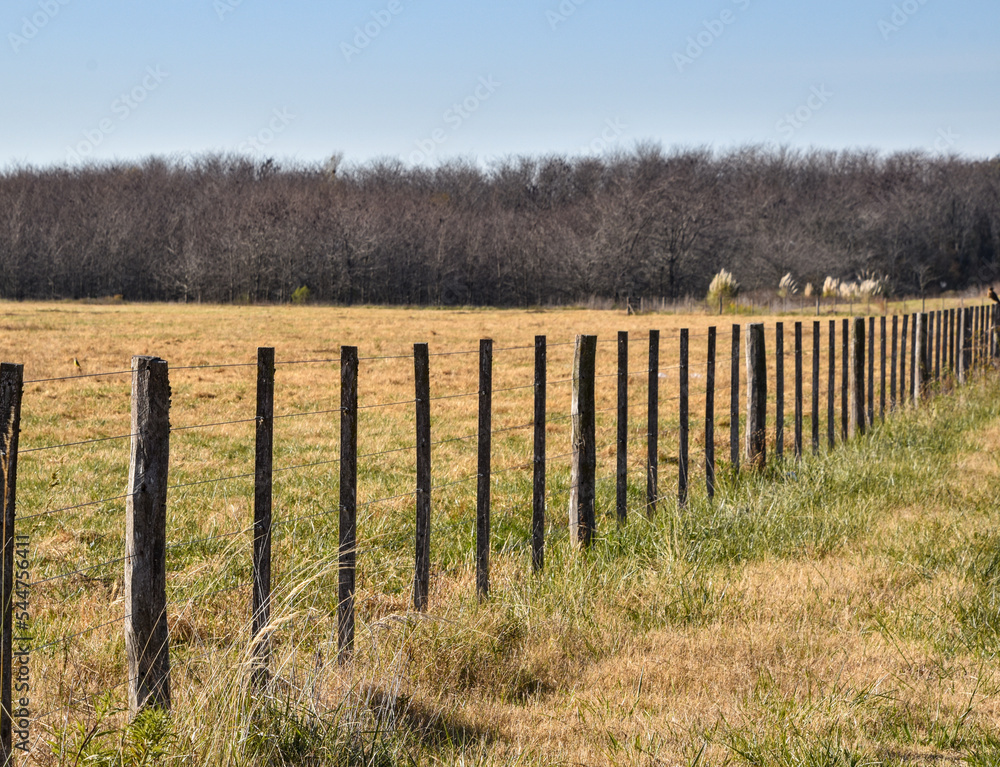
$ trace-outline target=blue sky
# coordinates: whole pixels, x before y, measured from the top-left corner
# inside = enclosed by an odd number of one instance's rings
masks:
[[[886,152],[909,148],[987,158],[1000,154],[1000,2],[993,0],[713,0],[680,3],[631,0],[380,0],[350,3],[331,0],[190,0],[113,2],[109,0],[5,0],[0,9],[0,165],[45,165],[212,151],[230,151],[310,162],[340,151],[350,163],[385,157],[429,165],[457,156],[485,163],[507,155],[579,154],[631,149],[640,141],[726,150],[746,143],[828,148],[870,147]]]

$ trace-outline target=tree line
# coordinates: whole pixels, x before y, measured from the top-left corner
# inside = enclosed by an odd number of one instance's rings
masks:
[[[977,287],[996,279],[1000,268],[1000,157],[985,160],[911,152],[884,155],[871,150],[801,152],[750,146],[722,153],[701,149],[665,150],[647,143],[627,152],[601,157],[511,157],[483,166],[467,160],[452,160],[430,169],[383,158],[350,166],[335,156],[325,163],[297,164],[233,155],[149,159],[68,167],[12,167],[0,173],[0,296],[11,300],[120,296],[126,300],[284,302],[304,286],[315,301],[347,303],[522,306],[580,301],[595,296],[622,302],[648,298],[703,297],[714,274],[724,267],[748,290],[773,290],[789,271],[801,285],[870,274],[882,276],[895,294],[926,294]]]

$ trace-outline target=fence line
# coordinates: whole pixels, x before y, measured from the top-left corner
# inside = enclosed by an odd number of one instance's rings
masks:
[[[0,369],[0,478],[5,518],[0,602],[4,605],[0,666],[0,755],[11,755],[11,619],[15,593],[12,577],[18,455],[131,438],[130,488],[125,494],[16,517],[18,522],[125,499],[127,528],[125,556],[35,581],[37,586],[124,561],[129,704],[132,714],[148,705],[170,708],[168,610],[165,552],[253,532],[250,623],[253,642],[252,680],[257,687],[267,683],[270,654],[271,551],[273,528],[332,513],[333,509],[274,521],[271,507],[274,473],[339,463],[339,523],[337,643],[339,661],[349,663],[353,655],[358,509],[413,496],[416,509],[413,609],[424,612],[429,605],[433,492],[476,480],[475,590],[482,600],[490,595],[491,477],[532,468],[531,562],[534,572],[544,572],[546,469],[552,461],[570,458],[570,539],[582,549],[591,545],[596,533],[597,427],[612,429],[604,415],[616,412],[614,439],[600,445],[614,450],[615,517],[620,525],[628,522],[629,469],[639,463],[628,449],[645,441],[645,512],[652,517],[664,496],[660,491],[661,404],[677,401],[677,504],[688,504],[692,474],[689,459],[692,377],[705,378],[694,394],[704,397],[704,464],[706,495],[712,499],[716,489],[716,393],[729,389],[729,471],[761,469],[768,461],[767,409],[774,403],[774,460],[784,460],[786,357],[793,361],[794,459],[802,459],[804,420],[810,418],[812,453],[820,452],[821,384],[825,372],[827,445],[835,447],[837,380],[840,376],[841,438],[858,437],[904,405],[920,406],[933,382],[950,387],[966,382],[973,371],[993,364],[999,354],[996,305],[896,316],[843,319],[838,340],[836,320],[828,320],[825,363],[821,354],[824,332],[818,319],[806,335],[801,321],[794,323],[794,345],[787,346],[782,321],[770,333],[761,323],[691,334],[685,328],[667,342],[679,345],[679,364],[660,366],[661,332],[649,330],[646,364],[630,371],[628,332],[599,342],[618,346],[615,372],[596,372],[597,336],[578,336],[571,378],[547,380],[547,349],[570,343],[549,344],[542,335],[531,345],[496,348],[485,338],[479,348],[479,386],[476,391],[431,396],[431,358],[477,354],[472,350],[430,353],[426,344],[414,344],[414,398],[367,405],[358,405],[358,364],[366,361],[408,359],[409,355],[359,358],[357,347],[341,347],[340,407],[306,413],[274,414],[274,373],[282,365],[338,362],[334,359],[275,362],[274,348],[260,348],[257,363],[177,367],[173,370],[256,366],[258,374],[255,417],[171,427],[167,363],[159,358],[134,357],[132,368],[132,427],[130,434],[18,449],[23,383],[123,374],[119,372],[23,381],[23,366],[4,363]],[[235,531],[167,544],[166,532],[167,491],[252,477],[254,481],[253,522]],[[253,422],[256,426],[254,472],[167,484],[170,433]],[[333,413],[340,414],[339,457],[274,468],[274,420]],[[358,461],[399,453],[416,455],[414,491],[357,503]],[[412,445],[358,454],[358,411],[396,408],[414,405],[417,437]],[[478,430],[468,435],[432,440],[432,404],[472,396],[478,400]],[[432,480],[432,447],[477,440],[477,472],[435,485]],[[493,388],[494,354],[535,349],[533,382]],[[532,421],[493,428],[494,394],[533,391],[534,411]],[[493,469],[492,435],[532,429],[531,459]],[[571,454],[546,456],[546,427],[567,421],[572,425]],[[571,383],[571,413],[551,413],[547,406],[548,387]],[[103,622],[38,646],[48,648],[111,625]],[[706,340],[707,352],[694,371],[690,351],[691,338]],[[605,406],[597,407],[597,384],[616,379]],[[730,359],[716,345],[729,334]],[[207,592],[208,596],[240,588],[240,584]],[[748,411],[741,415],[740,400],[745,391]],[[641,398],[641,377],[646,376],[645,404]],[[803,388],[810,382],[809,412]],[[677,393],[660,392],[664,381]],[[745,443],[739,437],[745,416]]]

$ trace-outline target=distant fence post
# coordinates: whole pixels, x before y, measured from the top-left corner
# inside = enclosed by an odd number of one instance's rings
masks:
[[[357,544],[357,415],[358,393],[358,349],[352,346],[341,346],[340,443],[339,524],[338,611],[338,662],[345,663],[353,657],[355,625],[354,598],[356,578]]]
[[[892,315],[891,343],[890,385],[890,395],[889,406],[890,412],[895,412],[897,405],[897,389],[898,331],[898,315]]]
[[[14,604],[16,600],[16,582],[14,577],[15,539],[16,483],[21,401],[23,389],[23,364],[1,363],[0,368],[0,496],[3,500],[3,509],[2,572],[0,576],[0,604],[2,608],[2,632],[0,636],[0,737],[0,758],[5,766],[14,763],[12,703],[13,679],[13,650]]]
[[[480,599],[485,599],[489,593],[490,555],[490,528],[491,524],[490,511],[491,450],[492,416],[492,369],[493,347],[492,339],[481,339],[479,358],[479,398],[477,488],[476,547],[476,586],[477,594]]]
[[[934,354],[933,363],[934,367],[933,376],[936,381],[940,380],[941,372],[942,342],[942,324],[944,315],[943,311],[939,310],[931,314],[934,319]]]
[[[595,395],[595,372],[597,335],[577,335],[575,348],[572,389],[572,456],[569,519],[571,542],[581,548],[590,548],[595,526],[595,476],[596,472]]]
[[[715,325],[708,328],[706,383],[705,439],[706,480],[706,489],[709,500],[714,498],[715,488],[715,473],[714,402],[716,371],[716,349],[717,333]]]
[[[913,385],[913,403],[918,405],[923,397],[924,389],[928,376],[928,344],[929,340],[928,327],[928,316],[925,312],[915,316],[914,334],[915,360],[912,377]]]
[[[852,330],[850,338],[851,350],[850,379],[850,436],[855,437],[862,436],[865,432],[865,402],[864,393],[865,345],[865,328],[864,317],[854,317],[852,324]]]
[[[678,503],[682,508],[688,501],[689,448],[689,329],[680,329],[679,370],[679,434],[678,457]]]
[[[958,326],[956,310],[953,308],[948,310],[948,363],[947,367],[949,372],[953,378],[957,375],[956,360],[956,353]]]
[[[547,354],[546,337],[538,334],[535,338],[534,401],[534,439],[532,527],[532,563],[534,572],[540,572],[544,567],[546,462],[546,423]]]
[[[956,356],[959,366],[959,382],[964,384],[967,380],[971,364],[972,357],[971,346],[972,337],[971,308],[966,307],[960,310],[961,322],[959,337],[959,348]]]
[[[414,343],[414,359],[416,454],[416,488],[415,551],[413,597],[413,608],[420,613],[427,610],[429,599],[432,468],[431,461],[431,425],[429,347],[427,343]]]
[[[659,331],[651,329],[649,333],[648,380],[647,439],[646,504],[647,516],[652,517],[656,510],[658,487],[658,398],[659,376]]]
[[[152,356],[136,356],[132,358],[131,437],[129,481],[126,499],[125,620],[125,641],[128,664],[128,692],[131,716],[148,706],[170,709],[170,668],[166,603],[166,509],[169,454],[169,422],[170,392],[167,361]]]
[[[867,422],[869,428],[874,422],[874,368],[875,346],[875,319],[873,315],[868,318],[867,339]]]
[[[254,661],[251,677],[253,685],[259,689],[265,685],[269,677],[270,641],[265,632],[270,622],[271,604],[271,550],[272,536],[273,438],[275,351],[273,347],[259,347],[257,351],[257,373],[255,451],[254,532],[252,551],[252,577],[253,587],[251,608],[253,653]]]
[[[812,415],[811,429],[812,445],[812,450],[814,454],[818,453],[819,447],[819,427],[820,423],[819,412],[820,353],[820,321],[816,320],[813,324],[812,373],[811,411]]]
[[[802,322],[798,321],[794,327],[794,355],[795,359],[794,378],[794,453],[796,460],[801,460],[802,454],[803,410],[803,375]]]
[[[747,462],[749,467],[756,470],[763,470],[766,464],[766,414],[767,392],[767,372],[764,325],[760,323],[748,324],[747,330],[746,349],[748,419],[746,434]]]
[[[783,322],[776,322],[775,329],[776,342],[775,349],[775,370],[776,386],[775,397],[776,401],[775,424],[775,452],[777,460],[783,460],[784,434],[784,347]]]
[[[617,339],[618,360],[617,375],[617,435],[616,466],[616,515],[619,523],[624,523],[627,518],[627,462],[628,440],[628,331],[619,331]]]
[[[850,366],[849,345],[850,328],[848,319],[842,319],[841,341],[842,360],[841,369],[841,441],[847,441],[849,434],[849,370]]]
[[[734,471],[739,469],[740,457],[739,422],[739,396],[740,390],[739,386],[740,354],[740,325],[734,324],[732,328],[731,363],[731,391],[730,414],[730,443],[731,463]]]
[[[916,404],[916,389],[914,382],[918,375],[917,366],[918,368],[917,337],[918,313],[912,314],[912,341],[910,349],[910,385],[909,392],[912,403]]]
[[[886,315],[880,317],[880,360],[879,413],[881,422],[885,422],[886,400],[886,336],[887,324]]]
[[[899,405],[904,408],[907,402],[906,374],[909,315],[903,313],[900,341],[899,368]]]
[[[828,446],[831,450],[835,446],[836,428],[835,406],[836,392],[836,320],[829,320],[828,335],[828,375],[827,398],[827,426]]]

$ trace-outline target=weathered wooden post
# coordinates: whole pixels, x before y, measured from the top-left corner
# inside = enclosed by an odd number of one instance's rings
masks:
[[[891,342],[890,388],[890,412],[895,411],[897,407],[897,380],[898,358],[898,315],[893,315],[892,319]]]
[[[739,374],[740,366],[739,362],[740,356],[740,325],[734,324],[732,328],[731,369],[730,433],[731,463],[734,471],[739,469],[740,455],[739,424]]]
[[[678,457],[678,504],[682,507],[686,505],[688,498],[689,418],[689,329],[680,329],[679,392],[679,434]]]
[[[819,450],[819,427],[820,423],[819,412],[820,353],[820,321],[813,321],[812,373],[811,412],[811,427],[812,449],[813,453],[817,454]]]
[[[492,369],[493,347],[492,339],[481,339],[479,359],[479,399],[477,487],[476,548],[476,582],[477,594],[480,599],[485,599],[489,595],[491,510],[490,504],[492,412]]]
[[[972,355],[971,345],[972,341],[972,325],[971,308],[967,307],[960,310],[960,316],[959,349],[956,355],[959,366],[958,381],[963,384],[967,381],[971,369]]]
[[[908,400],[906,384],[907,347],[909,319],[909,315],[905,314],[902,317],[902,325],[900,339],[899,370],[899,405],[904,408]]]
[[[827,426],[828,446],[831,450],[835,446],[836,428],[835,408],[836,390],[836,320],[829,320],[828,337],[828,375],[827,398]]]
[[[842,320],[841,343],[842,360],[841,369],[841,438],[842,442],[847,440],[849,433],[849,369],[850,365],[849,348],[849,320],[845,318]]]
[[[705,441],[706,479],[706,489],[709,499],[714,498],[715,486],[714,400],[716,372],[716,350],[717,334],[716,327],[712,326],[708,330],[706,383]]]
[[[909,362],[910,368],[910,382],[909,395],[914,404],[916,400],[914,396],[915,392],[914,380],[917,375],[918,356],[917,351],[917,335],[918,313],[914,313],[911,320],[912,324],[912,341],[910,349],[910,358]]]
[[[535,338],[534,401],[534,425],[533,496],[532,519],[532,563],[534,572],[542,572],[544,565],[545,522],[546,503],[545,499],[546,477],[546,436],[545,432],[547,407],[547,354],[546,337],[538,334]]]
[[[169,422],[170,392],[167,361],[152,356],[136,356],[132,358],[131,439],[129,481],[126,499],[125,618],[125,641],[128,664],[128,689],[130,713],[133,717],[146,706],[170,709],[170,668],[166,603],[166,508],[169,455]]]
[[[616,502],[616,513],[619,523],[625,523],[627,516],[627,466],[628,430],[628,331],[619,331],[618,336],[617,399]]]
[[[887,320],[884,314],[880,319],[880,381],[879,410],[881,423],[885,421],[886,403],[886,342]]]
[[[852,324],[852,329],[850,337],[851,350],[850,379],[850,420],[849,429],[851,437],[862,436],[865,432],[864,368],[865,364],[865,328],[864,317],[854,317]]]
[[[775,448],[776,456],[779,461],[783,460],[784,434],[784,351],[783,322],[777,322],[775,328],[776,332],[775,363],[776,388],[775,393],[776,402],[775,423]]]
[[[253,666],[251,678],[254,686],[259,689],[265,685],[269,677],[270,641],[267,631],[270,622],[271,606],[271,572],[274,392],[275,364],[274,347],[258,347],[255,441],[255,478],[252,559],[251,635],[253,644]]]
[[[569,521],[571,541],[578,547],[587,549],[591,544],[595,528],[596,423],[595,392],[595,374],[597,335],[577,335],[576,340],[572,384],[572,452]]]
[[[796,322],[794,328],[794,354],[795,358],[794,381],[794,453],[796,460],[801,460],[802,454],[803,410],[803,375],[802,322]]]
[[[646,502],[647,517],[652,518],[656,510],[658,490],[658,401],[659,379],[659,331],[650,329],[649,335],[647,423]]]
[[[356,577],[357,543],[357,437],[358,371],[358,349],[352,346],[341,346],[340,444],[339,523],[338,604],[338,661],[343,664],[352,658],[354,650],[355,618],[354,601]]]
[[[14,764],[13,723],[13,637],[16,582],[14,577],[15,543],[16,485],[21,402],[23,389],[23,365],[3,362],[0,366],[0,497],[3,501],[2,565],[0,569],[0,604],[2,608],[2,629],[0,633],[0,757],[4,766]]]
[[[913,388],[913,399],[915,404],[919,404],[924,395],[924,391],[928,377],[928,317],[926,313],[915,315],[914,334],[914,343],[916,358],[912,376]]]
[[[930,315],[934,321],[934,352],[933,363],[934,367],[933,376],[936,382],[940,380],[941,372],[942,344],[942,325],[944,312],[938,310]]]
[[[872,316],[868,318],[867,339],[867,414],[866,412],[867,423],[869,427],[874,423],[874,373],[875,329],[874,319],[876,319]]]
[[[766,421],[767,375],[764,325],[760,323],[748,324],[747,331],[746,349],[748,420],[746,431],[746,450],[748,467],[758,471],[763,470],[766,465]],[[802,325],[797,322],[797,330]]]
[[[414,343],[414,360],[416,454],[415,555],[413,597],[414,610],[420,612],[427,611],[429,598],[432,471],[431,456],[431,426],[429,348],[428,343]]]

